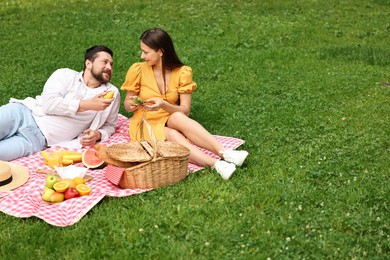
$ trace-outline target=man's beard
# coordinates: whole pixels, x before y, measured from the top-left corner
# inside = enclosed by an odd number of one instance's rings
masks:
[[[94,78],[101,83],[104,84],[110,81],[111,76],[109,72],[105,71],[103,71],[99,73],[94,71],[92,67],[91,73]],[[107,73],[109,76],[107,80],[103,75],[103,73]]]

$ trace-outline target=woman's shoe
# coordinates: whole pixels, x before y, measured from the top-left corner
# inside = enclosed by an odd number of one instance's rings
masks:
[[[236,168],[235,164],[227,162],[222,160],[218,160],[215,164],[214,166],[215,170],[219,173],[224,180],[228,180],[232,175],[236,169]]]
[[[238,166],[241,166],[245,160],[249,153],[247,151],[241,150],[226,150],[222,152],[223,158],[224,160],[228,162],[233,163]]]

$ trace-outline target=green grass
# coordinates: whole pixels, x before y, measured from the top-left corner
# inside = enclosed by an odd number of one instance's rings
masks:
[[[2,65],[0,76],[0,104],[6,104],[10,97],[22,98],[39,94],[47,77],[57,68],[66,66],[80,71],[83,66],[83,51],[93,44],[106,44],[114,50],[115,70],[112,82],[120,87],[130,65],[140,59],[138,36],[148,28],[158,26],[170,31],[181,59],[193,68],[195,81],[200,85],[194,95],[191,115],[213,133],[243,138],[250,156],[230,181],[225,182],[210,169],[195,173],[177,185],[123,198],[105,198],[75,225],[64,228],[53,227],[36,218],[21,219],[1,214],[0,257],[5,259],[42,258],[77,259],[110,258],[188,259],[278,259],[282,258],[307,259],[385,259],[390,252],[389,212],[390,134],[390,87],[383,84],[390,81],[390,2],[385,0],[357,1],[350,0],[338,1],[233,1],[200,0],[190,1],[173,0],[139,1],[32,1],[23,0],[0,2],[0,54]]]

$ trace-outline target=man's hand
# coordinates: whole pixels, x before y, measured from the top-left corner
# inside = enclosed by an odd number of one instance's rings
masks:
[[[79,138],[79,141],[82,146],[93,146],[97,141],[101,139],[101,134],[99,131],[90,129],[86,129]]]
[[[104,92],[97,95],[93,98],[90,100],[84,100],[80,101],[78,112],[81,112],[89,110],[100,111],[105,109],[109,106],[110,106],[114,99],[106,99],[102,97],[107,93],[105,92]]]

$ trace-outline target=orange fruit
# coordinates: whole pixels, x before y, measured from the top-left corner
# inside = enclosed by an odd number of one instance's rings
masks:
[[[83,178],[79,177],[76,177],[72,180],[76,183],[76,187],[78,184],[85,184],[85,182]]]
[[[91,189],[88,185],[84,184],[78,184],[76,187],[76,189],[79,193],[82,196],[89,195],[91,193]]]
[[[68,188],[74,188],[76,187],[78,183],[77,184],[74,180],[70,179],[63,179],[60,181],[67,182],[68,184]]]
[[[60,181],[56,183],[55,183],[53,187],[55,191],[60,192],[65,192],[65,191],[69,186],[69,185],[66,181],[62,181],[62,180]]]

